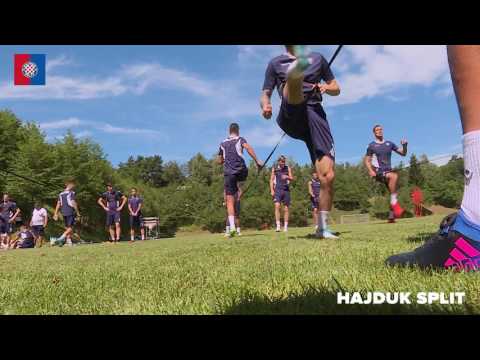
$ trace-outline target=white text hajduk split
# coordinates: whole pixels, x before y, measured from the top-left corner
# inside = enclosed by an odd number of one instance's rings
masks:
[[[369,304],[418,304],[427,305],[436,303],[444,305],[463,304],[465,299],[465,292],[452,292],[448,293],[440,292],[420,292],[413,294],[410,292],[370,292],[364,293],[356,292],[348,293],[337,292],[337,304],[343,304],[347,305],[362,304],[368,305]]]

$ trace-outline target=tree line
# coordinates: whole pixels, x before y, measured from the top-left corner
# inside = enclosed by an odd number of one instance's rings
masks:
[[[104,213],[96,204],[97,197],[105,190],[105,183],[111,181],[126,195],[131,187],[136,187],[145,199],[144,216],[159,216],[163,236],[173,236],[179,227],[195,226],[213,232],[221,232],[225,224],[225,210],[223,206],[223,169],[215,162],[215,154],[208,158],[199,153],[183,164],[173,161],[164,162],[160,155],[130,157],[115,167],[108,161],[100,145],[89,138],[77,138],[70,131],[64,137],[53,142],[47,141],[46,136],[36,124],[23,122],[8,110],[0,111],[0,187],[0,191],[9,193],[23,211],[27,219],[36,200],[43,202],[49,210],[53,207],[66,179],[75,179],[77,185],[76,192],[82,215],[81,231],[94,240],[104,237]],[[408,215],[412,216],[411,190],[417,186],[422,189],[426,207],[435,204],[452,208],[460,206],[463,190],[463,159],[453,156],[445,166],[438,166],[430,163],[424,154],[418,158],[412,154],[407,168],[402,163],[396,168],[400,175],[399,201],[407,210]],[[377,218],[384,218],[388,215],[389,201],[385,186],[370,179],[363,164],[342,163],[336,165],[334,206],[337,213],[349,212],[368,213]],[[251,162],[249,181],[256,181],[242,200],[241,228],[268,228],[274,224],[273,205],[269,187],[270,172],[265,170],[256,177],[255,167]],[[293,169],[295,180],[291,185],[292,202],[289,223],[293,226],[305,226],[310,222],[311,212],[307,184],[311,177],[312,166],[297,164],[292,158],[286,162]],[[127,212],[123,211],[123,226],[127,226]],[[57,224],[48,229],[53,234],[61,224]],[[24,179],[11,174],[16,174],[29,179]]]

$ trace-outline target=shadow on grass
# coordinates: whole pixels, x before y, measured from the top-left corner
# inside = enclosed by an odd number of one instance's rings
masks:
[[[422,232],[406,238],[407,242],[418,243],[422,243],[426,241],[430,238],[436,234],[436,232]]]
[[[227,315],[312,315],[421,315],[461,315],[474,314],[475,310],[466,304],[453,307],[448,307],[444,305],[425,305],[415,304],[416,293],[411,295],[412,304],[380,304],[376,305],[370,304],[357,304],[353,305],[343,304],[337,304],[337,291],[331,289],[321,288],[317,289],[311,288],[300,294],[292,294],[286,298],[276,299],[268,299],[267,297],[254,294],[247,294],[223,313]]]

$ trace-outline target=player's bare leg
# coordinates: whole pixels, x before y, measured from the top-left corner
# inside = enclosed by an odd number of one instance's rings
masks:
[[[332,209],[334,188],[333,187],[335,176],[333,159],[328,156],[323,156],[322,158],[316,160],[315,166],[318,177],[321,184],[320,193],[318,201],[319,205],[319,210],[318,223],[317,236],[321,238],[337,238],[328,228],[327,222],[329,213]]]
[[[276,229],[277,232],[280,232],[281,228],[281,204],[280,202],[276,202],[274,203],[275,211]]]
[[[289,207],[286,205],[284,205],[284,232],[287,232],[288,230],[289,213]]]

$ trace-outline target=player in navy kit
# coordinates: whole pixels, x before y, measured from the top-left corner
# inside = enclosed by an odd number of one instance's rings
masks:
[[[319,229],[318,228],[318,221],[319,201],[320,191],[321,185],[318,179],[318,176],[316,172],[314,172],[313,171],[311,180],[308,183],[308,192],[309,192],[312,209],[313,215],[313,222],[315,225],[315,230]]]
[[[380,182],[386,185],[391,195],[390,204],[395,218],[400,218],[405,210],[400,205],[398,201],[397,187],[398,179],[398,174],[393,171],[391,164],[391,155],[393,151],[402,156],[406,156],[408,143],[405,139],[401,141],[402,148],[398,148],[393,142],[384,139],[382,126],[377,125],[372,129],[376,140],[369,144],[366,155],[364,159],[364,163],[368,170],[370,176]]]
[[[120,217],[120,213],[124,206],[127,201],[127,198],[120,191],[114,190],[111,183],[107,183],[107,191],[103,193],[97,202],[106,212],[106,227],[108,228],[111,240],[111,242],[116,244],[120,239],[121,234]]]
[[[234,203],[235,217],[235,223],[237,234],[237,235],[241,236],[240,223],[240,216],[241,202],[242,190],[241,185],[239,182],[237,185],[238,189],[237,193],[234,195],[235,205]],[[230,228],[228,216],[228,210],[226,213],[226,224],[225,237],[229,237],[230,235]],[[226,207],[227,202],[226,201],[226,193],[224,189],[224,206]]]
[[[235,195],[238,191],[238,184],[246,181],[248,175],[248,171],[243,154],[244,148],[255,162],[258,168],[261,168],[262,162],[257,158],[253,149],[244,138],[239,136],[239,125],[233,122],[229,128],[229,137],[220,144],[219,152],[217,158],[218,163],[224,165],[224,185],[230,230],[230,237],[234,236],[236,232],[235,219]]]
[[[141,210],[143,206],[143,198],[138,195],[136,188],[132,188],[130,195],[128,199],[128,205],[130,226],[131,232],[131,242],[134,242],[135,238],[135,228],[139,228],[141,235],[141,240],[145,240],[145,233],[143,221],[143,216]]]
[[[0,244],[2,247],[9,248],[11,240],[10,235],[13,230],[13,225],[20,213],[20,210],[17,206],[15,202],[10,200],[9,194],[5,193],[1,202],[0,203]]]
[[[291,168],[286,165],[286,158],[282,154],[277,161],[277,165],[273,166],[270,181],[270,188],[275,206],[276,232],[281,232],[281,206],[283,203],[284,209],[284,232],[288,231],[289,208],[291,200],[289,184],[293,179],[293,174]]]
[[[74,191],[75,185],[73,181],[67,181],[65,185],[65,190],[59,194],[53,217],[53,219],[57,222],[59,210],[62,215],[64,220],[65,230],[58,240],[62,241],[66,238],[66,243],[68,246],[72,246],[72,239],[74,228],[76,221],[76,217],[80,218],[80,214],[78,209],[78,205],[76,199],[76,195]]]
[[[327,227],[327,219],[332,207],[333,199],[334,166],[335,160],[334,142],[322,103],[323,95],[336,96],[340,94],[340,89],[331,71],[325,58],[320,54],[314,52],[307,54],[304,46],[296,45],[286,45],[286,53],[276,57],[269,62],[266,72],[261,101],[262,116],[267,119],[271,119],[272,113],[271,97],[276,87],[282,101],[277,121],[281,129],[292,138],[304,141],[309,151],[312,163],[315,167],[321,184],[320,213],[316,238],[337,238]]]

